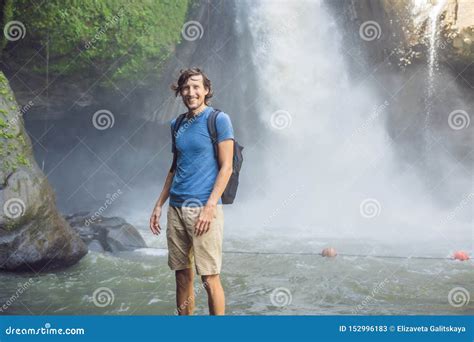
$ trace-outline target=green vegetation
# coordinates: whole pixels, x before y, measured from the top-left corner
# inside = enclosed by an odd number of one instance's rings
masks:
[[[122,0],[69,0],[66,7],[63,0],[50,0],[42,2],[41,7],[29,0],[14,0],[12,20],[22,21],[26,29],[26,36],[20,41],[9,44],[3,53],[20,65],[24,64],[39,51],[42,57],[33,58],[27,66],[34,72],[41,74],[46,72],[45,59],[49,59],[48,67],[51,79],[59,75],[66,76],[79,73],[86,78],[88,73],[107,75],[101,79],[102,84],[109,85],[108,79],[115,81],[126,81],[141,80],[151,74],[158,74],[166,60],[174,50],[175,46],[181,39],[181,32],[191,0],[144,0],[133,2]],[[4,20],[7,13],[3,11]],[[16,49],[9,49],[16,45]]]
[[[0,24],[2,29],[2,33],[0,37],[0,54],[2,53],[1,52],[5,47],[8,41],[3,33],[3,29],[7,23],[11,20],[12,20],[13,14],[13,1],[11,0],[4,0],[0,2]]]
[[[0,111],[5,117],[5,119],[0,118],[0,158],[2,161],[2,171],[5,173],[9,173],[17,169],[19,165],[29,166],[30,162],[25,153],[28,152],[28,146],[23,135],[25,131],[21,130],[17,131],[17,127],[22,124],[18,120],[20,114],[18,113],[14,98],[4,74],[0,71],[0,100]],[[5,108],[10,108],[10,111],[9,111]]]
[[[49,0],[38,3],[30,0],[2,0],[0,4],[0,18],[2,33],[0,37],[0,50],[2,60],[10,65],[13,70],[21,68],[33,78],[37,76],[44,77],[48,72],[50,81],[62,77],[58,84],[73,78],[75,83],[99,81],[99,85],[111,88],[113,83],[134,84],[149,77],[150,83],[159,75],[165,62],[173,53],[176,45],[181,41],[181,30],[193,1],[189,0],[143,0],[132,2],[125,0],[69,0],[66,5],[63,0]],[[21,126],[21,115],[7,80],[0,70],[0,155],[2,162],[2,170],[7,173],[12,171],[21,165],[29,165],[30,148],[22,137],[25,133]],[[4,26],[13,20],[21,23],[15,35],[25,36],[19,40],[9,41],[3,33]]]

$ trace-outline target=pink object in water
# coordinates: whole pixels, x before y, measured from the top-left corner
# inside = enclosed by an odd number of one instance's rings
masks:
[[[453,256],[454,258],[454,259],[462,261],[469,260],[470,258],[467,252],[463,251],[456,251]]]
[[[334,257],[338,254],[337,253],[335,249],[331,247],[332,248],[324,248],[321,253],[323,257]]]

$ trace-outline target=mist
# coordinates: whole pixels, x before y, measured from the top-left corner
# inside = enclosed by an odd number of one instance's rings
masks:
[[[455,75],[444,69],[436,69],[432,82],[438,96],[426,104],[429,71],[427,65],[416,66],[405,74],[382,65],[373,65],[353,55],[363,40],[347,41],[347,33],[341,27],[342,15],[322,1],[263,1],[255,3],[240,1],[219,3],[207,11],[199,10],[205,24],[202,42],[183,41],[168,63],[155,88],[128,96],[115,104],[105,97],[104,102],[115,115],[112,129],[98,131],[91,123],[93,114],[105,105],[81,107],[82,94],[69,109],[65,118],[56,120],[25,117],[27,126],[36,136],[47,133],[43,148],[35,143],[35,155],[40,167],[46,159],[44,168],[57,194],[58,205],[65,214],[86,210],[96,211],[118,188],[123,193],[104,214],[121,216],[144,230],[171,163],[169,120],[187,110],[169,88],[181,67],[194,65],[201,66],[212,80],[215,94],[211,105],[228,113],[232,119],[237,140],[244,146],[244,164],[236,203],[226,207],[226,234],[243,237],[277,235],[289,236],[301,241],[326,237],[379,240],[384,241],[433,239],[458,245],[472,240],[472,149],[455,145],[460,133],[446,126],[446,115],[458,108],[472,108],[463,89],[456,84]],[[468,130],[463,139],[472,145]],[[67,158],[57,169],[53,164]]]

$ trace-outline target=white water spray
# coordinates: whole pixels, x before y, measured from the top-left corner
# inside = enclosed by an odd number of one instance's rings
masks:
[[[439,18],[446,4],[446,0],[439,0],[431,9],[429,13],[429,39],[428,62],[428,71],[429,75],[428,92],[428,101],[432,98],[435,88],[434,80],[435,76],[435,71],[438,67],[438,53],[437,53],[439,42]]]
[[[386,240],[410,234],[411,238],[428,234],[433,238],[435,231],[441,239],[447,239],[444,232],[449,229],[454,230],[451,222],[446,226],[445,213],[434,206],[414,171],[405,165],[398,165],[393,154],[393,142],[384,128],[386,110],[391,104],[390,99],[378,98],[370,83],[351,85],[336,24],[318,1],[261,1],[256,3],[239,2],[239,22],[248,24],[253,37],[253,58],[258,78],[261,99],[256,104],[268,129],[258,144],[246,149],[247,165],[242,171],[250,173],[251,182],[238,191],[253,193],[252,198],[234,206],[231,221],[238,232],[247,234],[263,228],[263,234],[291,234],[300,238],[306,235],[313,237],[334,235],[346,238],[359,238],[363,236]]]

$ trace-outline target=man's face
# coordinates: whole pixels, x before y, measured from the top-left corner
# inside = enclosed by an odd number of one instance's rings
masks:
[[[181,95],[184,103],[189,110],[198,109],[205,101],[205,97],[210,91],[204,87],[203,79],[202,75],[196,75],[188,78],[187,82],[183,86],[181,91]]]

